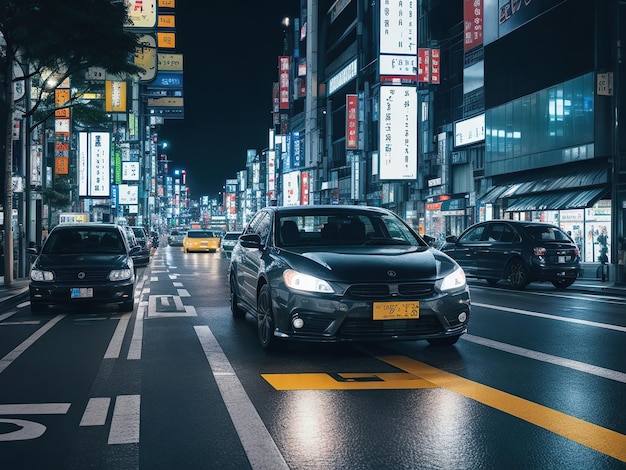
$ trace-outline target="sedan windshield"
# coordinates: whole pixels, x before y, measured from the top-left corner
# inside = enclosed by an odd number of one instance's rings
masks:
[[[390,215],[341,211],[331,211],[303,215],[284,213],[277,221],[277,230],[276,245],[281,246],[333,246],[337,245],[346,246],[373,245],[399,245],[420,246],[425,244],[415,236],[411,230],[398,218]]]
[[[124,254],[126,249],[120,234],[116,231],[93,229],[65,229],[53,231],[50,235],[43,247],[42,253],[47,254],[80,254],[89,253]]]

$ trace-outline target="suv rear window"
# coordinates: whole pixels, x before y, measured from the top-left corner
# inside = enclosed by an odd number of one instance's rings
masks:
[[[539,241],[571,241],[567,234],[557,227],[549,226],[526,226],[525,229],[532,237]]]

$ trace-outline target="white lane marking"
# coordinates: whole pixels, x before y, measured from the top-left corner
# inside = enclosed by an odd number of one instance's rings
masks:
[[[6,326],[25,325],[36,325],[41,324],[41,321],[33,320],[29,320],[31,321],[27,321],[5,322],[1,323],[0,326]]]
[[[159,298],[161,305],[165,306],[169,306],[170,305],[169,303],[168,296],[166,295],[160,295]]]
[[[5,423],[19,428],[16,430],[11,432],[0,434],[0,442],[20,441],[36,439],[43,435],[46,430],[46,426],[32,421],[17,419],[0,419],[0,423]]]
[[[52,414],[66,414],[70,407],[71,403],[37,403],[33,404],[0,404],[0,415],[29,415]]]
[[[251,466],[255,470],[263,469],[274,470],[289,468],[275,443],[243,388],[232,367],[208,326],[194,326],[195,330],[210,366],[224,402],[234,425]]]
[[[158,276],[151,276],[150,279],[151,282],[157,282],[158,280]]]
[[[110,342],[106,352],[105,351],[104,359],[116,359],[119,357],[123,340],[131,317],[131,313],[125,313],[120,319],[118,325]]]
[[[65,314],[59,314],[40,328],[28,338],[19,345],[0,360],[0,374],[21,354],[39,339],[63,318],[65,317]]]
[[[513,354],[556,365],[605,378],[619,382],[626,383],[626,373],[600,367],[573,360],[568,359],[543,353],[480,337],[469,334],[465,334],[460,337],[471,342]]]
[[[109,397],[96,397],[90,399],[80,422],[79,426],[101,426],[105,424],[111,400]]]
[[[472,302],[472,306],[504,311],[524,315],[537,317],[566,322],[581,324],[589,326],[613,330],[622,332],[626,332],[626,327],[597,322],[594,322],[586,320],[571,318],[548,314],[512,308],[487,304]]]
[[[179,282],[174,282],[172,283],[174,287],[183,287],[183,283]]]
[[[180,297],[191,297],[191,296],[187,290],[185,289],[177,289],[178,295]]]
[[[108,441],[108,444],[126,444],[139,442],[140,420],[140,395],[121,395],[116,398]]]
[[[523,291],[517,291],[518,295],[522,293],[526,295],[542,296],[564,298],[570,300],[583,300],[587,302],[597,302],[615,304],[624,304],[624,298],[622,297],[596,293],[591,293],[585,294],[572,292],[565,294],[561,294],[557,291],[543,292],[528,290]],[[501,288],[470,284],[471,289],[477,288],[487,290],[493,293],[504,295],[508,297],[512,295],[515,291],[503,290]],[[577,285],[575,283],[572,288]]]
[[[144,315],[146,308],[145,306],[142,308],[138,309],[138,312],[135,318],[135,323],[133,333],[131,340],[127,357],[128,360],[137,360],[141,359],[142,350],[143,332],[143,323]]]

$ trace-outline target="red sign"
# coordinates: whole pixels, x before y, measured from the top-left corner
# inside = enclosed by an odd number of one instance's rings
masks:
[[[358,97],[354,94],[348,94],[346,97],[346,149],[357,149],[358,125],[357,113],[358,105]]]
[[[426,48],[418,48],[418,82],[422,82],[427,83],[430,81],[430,49]]]
[[[279,56],[279,109],[289,109],[290,99],[289,93],[290,85],[290,56]]]
[[[434,84],[440,84],[440,49],[431,49],[431,61],[430,78],[430,82]]]
[[[309,203],[309,177],[308,172],[302,172],[301,175],[301,204],[304,205],[308,205]]]
[[[483,0],[464,0],[464,50],[468,51],[482,44],[483,42]]]

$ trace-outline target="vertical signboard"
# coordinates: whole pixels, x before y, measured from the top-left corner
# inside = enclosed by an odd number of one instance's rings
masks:
[[[289,56],[279,56],[279,107],[282,111],[282,109],[289,109],[289,101],[290,103],[289,94],[289,80],[290,58]]]
[[[416,87],[408,86],[385,86],[380,88],[380,117],[379,121],[380,167],[379,175],[381,180],[414,180],[417,175],[417,96]]]
[[[105,132],[83,132],[79,133],[78,166],[79,196],[104,197],[109,197],[111,184],[110,180],[111,154],[110,134]]]
[[[464,0],[464,51],[468,51],[483,44],[483,0]]]
[[[357,113],[358,99],[357,95],[353,94],[348,94],[346,97],[346,149],[356,149],[358,141]]]
[[[401,54],[414,55],[416,51],[417,37],[417,16],[415,12],[417,1],[392,0],[380,1],[380,16],[381,20],[380,29],[380,54]]]

